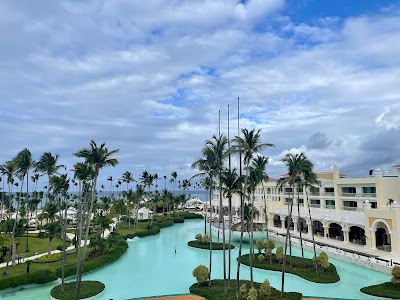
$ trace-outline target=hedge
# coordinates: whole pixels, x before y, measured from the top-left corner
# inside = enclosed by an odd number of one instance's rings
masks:
[[[336,268],[331,262],[329,267],[323,272],[319,272],[319,277],[316,276],[316,272],[314,268],[314,264],[312,259],[305,258],[303,261],[301,257],[293,256],[292,257],[293,268],[290,268],[290,259],[288,254],[287,256],[286,273],[294,274],[302,278],[312,282],[325,284],[330,283],[335,283],[341,280],[336,270]],[[272,258],[273,262],[272,264],[269,263],[269,259],[268,255],[263,263],[258,260],[258,255],[256,252],[255,257],[252,262],[254,268],[256,268],[268,270],[282,272],[282,263],[274,263],[276,260],[275,254],[272,254]],[[240,260],[242,264],[249,266],[249,254],[245,254],[247,255],[242,255]]]
[[[185,219],[204,219],[204,217],[202,215],[194,213],[185,212],[181,212],[179,215],[179,217],[183,217]]]
[[[11,277],[9,278],[3,278],[0,282],[0,290],[1,290],[9,288],[14,288],[22,285],[35,284],[42,284],[50,282],[58,279],[58,278],[54,273],[49,270],[45,269],[46,270],[40,270],[25,274]]]
[[[210,248],[210,243],[207,243],[199,242],[195,240],[187,242],[188,246],[201,249],[209,250]],[[217,243],[213,242],[212,245],[212,250],[223,250],[223,243]],[[229,244],[227,243],[225,243],[225,249],[228,250],[229,248]],[[233,245],[231,245],[231,249],[233,249],[236,247]]]
[[[224,295],[224,287],[223,280],[212,280],[210,287],[208,284],[200,285],[196,283],[192,285],[189,289],[190,293],[198,295],[203,297],[209,300],[218,300],[222,299],[227,300],[236,300],[236,290],[235,286],[231,286],[227,291],[227,295]],[[302,300],[302,294],[294,292],[285,292],[283,298],[281,298],[281,292],[275,288],[271,287],[272,292],[268,299],[271,300]],[[240,280],[239,286],[246,284],[248,290],[250,287],[250,281],[244,280]],[[259,291],[261,283],[254,282],[254,287]],[[258,295],[257,299],[265,299],[265,296]]]
[[[184,223],[184,218],[174,218],[174,223]]]
[[[161,223],[155,223],[157,227],[163,228],[166,227],[172,226],[174,224],[174,220],[172,218],[168,218]]]
[[[64,284],[64,291],[63,293],[61,285],[58,285],[53,288],[50,293],[53,298],[63,300],[76,300],[76,281]],[[80,299],[84,299],[87,298],[92,297],[99,294],[105,290],[105,286],[102,282],[96,281],[82,281],[81,286]]]
[[[361,288],[360,291],[363,293],[375,296],[389,298],[396,299],[400,299],[400,286],[395,284],[391,282],[385,282],[385,283],[369,286]]]
[[[114,248],[108,251],[107,253],[88,261],[85,261],[83,271],[85,273],[99,268],[116,260],[126,252],[128,245],[125,240],[121,240],[116,243]],[[74,264],[65,268],[65,278],[76,274],[76,264]],[[62,271],[60,267],[55,273],[58,277],[62,277]]]

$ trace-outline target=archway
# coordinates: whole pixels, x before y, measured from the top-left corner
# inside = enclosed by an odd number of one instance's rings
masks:
[[[274,215],[273,221],[274,225],[274,227],[278,227],[281,228],[282,226],[281,219],[279,215]]]
[[[291,225],[289,229],[292,230],[294,230],[294,225],[293,218],[291,218],[291,222],[290,226]],[[289,218],[290,217],[286,217],[285,220],[285,228],[288,228]]]
[[[356,226],[351,226],[349,229],[349,241],[356,244],[365,245],[366,243],[365,235],[365,231],[363,228]]]
[[[380,250],[391,252],[391,238],[387,228],[385,224],[381,223],[379,223],[375,232],[376,238],[376,248]]]
[[[318,221],[319,220],[314,220],[312,223],[313,232],[316,234],[320,233],[323,236],[324,231],[322,222]]]
[[[329,237],[334,238],[338,240],[342,240],[343,241],[344,239],[342,230],[342,226],[336,223],[331,223],[329,226]]]
[[[306,220],[302,218],[300,218],[300,222],[298,224],[298,230],[302,232],[307,234],[308,232],[308,228]]]

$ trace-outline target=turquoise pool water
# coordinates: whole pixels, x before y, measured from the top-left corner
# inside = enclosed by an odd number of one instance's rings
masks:
[[[138,238],[128,241],[129,247],[127,251],[120,259],[113,263],[83,276],[83,280],[99,280],[106,285],[105,292],[94,299],[127,299],[172,294],[181,294],[188,293],[188,289],[195,281],[191,274],[193,269],[200,263],[208,266],[209,255],[207,250],[194,249],[187,246],[187,242],[194,239],[194,235],[204,230],[203,220],[186,220],[185,223],[162,229],[161,234],[144,238]],[[304,296],[322,296],[334,298],[357,299],[380,299],[363,294],[359,290],[362,286],[381,283],[389,280],[391,276],[332,259],[330,261],[335,264],[341,278],[340,282],[326,285],[312,283],[293,275],[287,274],[285,281],[286,291],[297,291],[302,292]],[[43,286],[31,287],[21,291],[9,292],[1,292],[0,296],[4,299],[50,299],[50,290],[57,284],[50,284]],[[280,288],[281,274],[276,272],[254,269],[254,280],[261,282],[267,278],[275,288]],[[222,278],[222,253],[215,251],[213,255],[213,263],[212,278]],[[236,277],[236,258],[238,254],[238,247],[233,250],[232,271],[232,278]],[[242,279],[249,279],[249,268],[241,265]],[[294,255],[301,255],[300,249],[294,248]],[[248,244],[245,244],[244,252],[248,254]],[[306,251],[306,257],[312,257],[312,253]],[[175,245],[177,249],[176,255],[174,251]]]

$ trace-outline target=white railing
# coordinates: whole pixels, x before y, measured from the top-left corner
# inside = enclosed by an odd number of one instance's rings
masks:
[[[364,193],[363,192],[362,197],[369,197],[376,198],[376,193]]]
[[[334,192],[327,192],[323,193],[323,196],[334,196],[335,195]]]
[[[360,194],[354,193],[341,193],[341,196],[344,197],[355,197],[360,196]]]
[[[322,206],[319,204],[310,204],[310,207],[313,208],[319,208]]]
[[[329,209],[335,209],[335,205],[325,205],[324,208]]]
[[[342,210],[350,211],[363,212],[364,210],[364,208],[362,207],[356,207],[342,206]]]

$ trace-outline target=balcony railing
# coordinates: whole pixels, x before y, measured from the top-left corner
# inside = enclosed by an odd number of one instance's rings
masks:
[[[329,209],[335,209],[335,205],[325,205],[324,208]]]
[[[359,212],[363,212],[364,210],[364,208],[362,207],[356,207],[342,206],[342,210],[351,211]]]
[[[322,206],[319,204],[310,204],[310,207],[313,208],[319,208]]]
[[[364,193],[363,192],[362,197],[367,197],[376,198],[376,193]]]
[[[322,194],[324,195],[322,196],[334,196],[334,192],[326,192]]]
[[[376,193],[340,193],[341,197],[345,197],[358,198],[368,198],[368,197],[372,198],[376,198]]]

